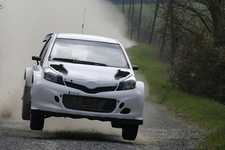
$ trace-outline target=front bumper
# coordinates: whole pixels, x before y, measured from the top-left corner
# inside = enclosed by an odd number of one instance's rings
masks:
[[[136,88],[131,90],[117,91],[102,92],[94,94],[89,94],[79,90],[65,86],[53,83],[45,80],[39,76],[35,76],[33,86],[32,93],[31,114],[41,114],[46,116],[44,117],[52,117],[50,116],[61,117],[82,118],[86,118],[91,120],[110,121],[114,123],[123,124],[139,124],[139,125],[143,124],[142,113],[143,115],[144,93],[144,84],[141,82],[137,82]],[[116,99],[116,104],[115,109],[111,112],[98,112],[79,110],[75,110],[66,108],[63,103],[63,95],[72,95],[76,96],[89,97],[105,99]],[[130,111],[124,113],[123,109],[129,109]]]
[[[143,120],[139,120],[125,119],[109,118],[105,117],[91,116],[86,116],[71,114],[58,113],[45,111],[37,110],[31,110],[31,114],[33,114],[44,115],[46,118],[54,116],[55,117],[68,117],[76,119],[80,119],[85,118],[91,120],[108,121],[109,121],[116,124],[132,124],[141,125],[143,124]]]

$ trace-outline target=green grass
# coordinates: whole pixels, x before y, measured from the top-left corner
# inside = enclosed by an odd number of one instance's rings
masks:
[[[168,110],[194,123],[202,129],[206,131],[206,134],[203,136],[205,141],[202,145],[195,147],[201,149],[218,149],[220,150],[225,149],[225,106],[218,103],[211,99],[206,98],[198,97],[181,92],[177,90],[170,90],[166,88],[169,75],[170,65],[166,63],[160,61],[156,59],[156,52],[151,45],[139,44],[126,50],[129,56],[133,65],[138,65],[139,69],[138,73],[140,73],[145,76],[147,82],[150,88],[148,92],[150,96],[149,99],[153,102],[161,104],[167,106]]]

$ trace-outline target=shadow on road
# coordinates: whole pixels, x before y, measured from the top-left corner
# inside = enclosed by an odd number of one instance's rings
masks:
[[[111,127],[108,128],[111,130],[107,131],[102,126],[103,131],[100,131],[100,129],[96,129],[96,130],[92,128],[91,129],[87,128],[87,129],[77,127],[77,129],[57,129],[49,130],[38,131],[30,130],[29,126],[29,122],[18,122],[2,119],[0,119],[0,138],[7,137],[13,137],[22,138],[28,140],[33,140],[31,139],[40,140],[58,140],[81,141],[79,142],[85,141],[106,142],[116,143],[120,144],[139,145],[143,145],[143,143],[138,140],[134,141],[130,141],[124,140],[123,141],[121,133],[123,131],[120,129],[110,129]]]

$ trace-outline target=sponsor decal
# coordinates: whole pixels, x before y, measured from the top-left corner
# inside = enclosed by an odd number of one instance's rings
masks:
[[[80,94],[82,93],[78,92],[69,91],[68,94],[71,95],[82,95]]]

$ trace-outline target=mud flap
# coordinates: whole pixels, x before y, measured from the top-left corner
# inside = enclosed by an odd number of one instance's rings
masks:
[[[27,104],[29,104],[31,100],[31,87],[29,86],[24,86],[24,90],[23,95],[21,99]]]
[[[22,105],[22,119],[25,120],[30,120],[30,116],[31,102],[31,87],[29,86],[24,86],[24,91],[22,99],[23,100]]]

